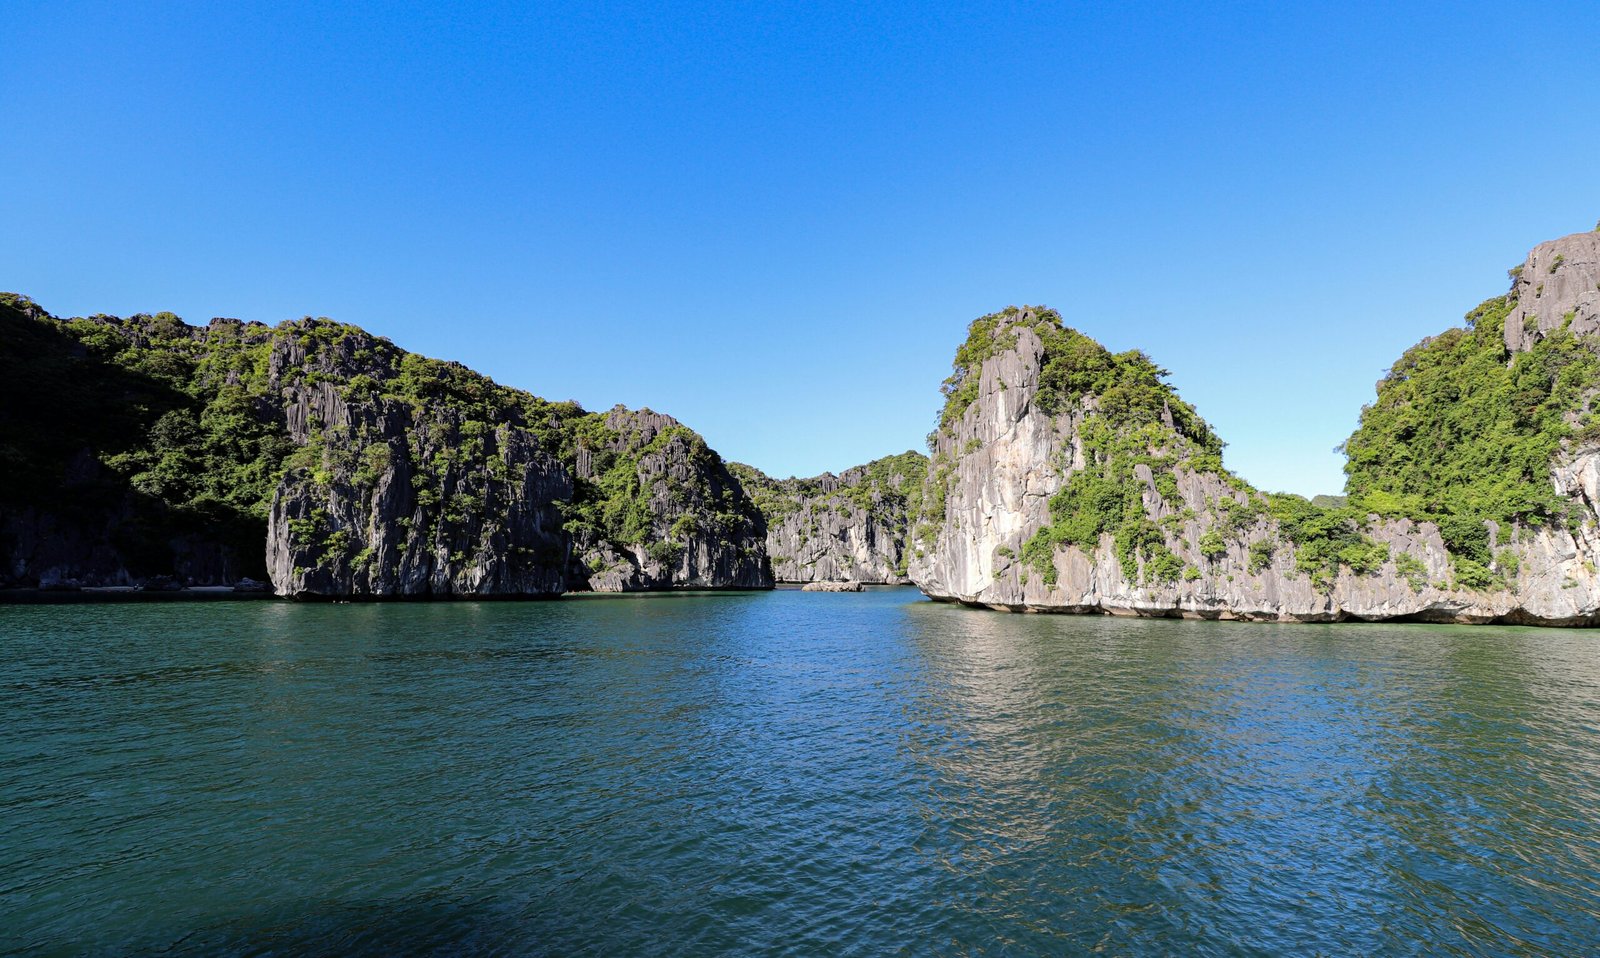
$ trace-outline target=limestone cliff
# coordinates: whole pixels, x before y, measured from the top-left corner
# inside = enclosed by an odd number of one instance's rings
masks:
[[[374,597],[477,595],[555,595],[564,591],[569,546],[560,507],[573,496],[570,474],[532,428],[515,395],[499,392],[463,369],[446,366],[430,377],[449,384],[433,396],[409,392],[399,381],[411,356],[359,330],[312,321],[274,339],[268,362],[268,392],[280,397],[289,435],[298,448],[274,494],[267,528],[266,551],[272,583],[287,595]],[[413,380],[424,371],[412,361]]]
[[[919,511],[928,458],[912,450],[846,470],[837,476],[829,473],[806,479],[773,479],[748,466],[734,466],[767,520],[767,547],[776,580],[784,582],[854,581],[881,584],[906,584],[907,542],[910,516]]]
[[[174,582],[245,585],[266,577],[263,555],[265,500],[271,494],[273,472],[291,445],[240,382],[240,357],[267,337],[267,327],[225,319],[192,328],[169,314],[58,320],[22,295],[0,294],[0,588],[72,588],[83,585],[164,587]],[[246,457],[259,469],[237,467]]]
[[[576,543],[567,588],[576,591],[638,591],[666,588],[768,588],[774,582],[765,547],[765,519],[718,455],[695,433],[672,418],[649,410],[631,411],[619,406],[588,425],[577,446],[575,464],[582,521],[571,524]],[[600,508],[582,508],[585,503],[599,504]]]
[[[58,320],[19,295],[0,293],[0,396],[11,415],[0,418],[0,587],[227,584],[268,575],[279,594],[309,597],[545,596],[578,590],[771,587],[763,517],[701,437],[667,417],[618,409],[601,415],[503,387],[461,366],[412,354],[354,327],[310,318],[273,327],[227,319],[196,328],[169,314]]]
[[[1504,338],[1507,348],[1514,351],[1528,350],[1540,338],[1565,327],[1576,335],[1600,333],[1600,230],[1576,234],[1540,244],[1532,250],[1524,264],[1511,271],[1513,285],[1510,296],[1516,304],[1506,321]]]
[[[623,592],[674,589],[769,588],[772,583],[760,513],[702,438],[668,416],[618,407],[603,416],[503,388],[461,367],[407,354],[354,328],[312,323],[305,334],[279,340],[269,374],[286,401],[290,431],[300,448],[274,498],[266,545],[273,584],[283,593],[302,596],[553,595],[573,591]]]
[[[1221,443],[1142,353],[1110,354],[1045,309],[1011,309],[976,321],[945,386],[947,402],[933,445],[924,511],[914,532],[910,577],[931,597],[1000,609],[1317,621],[1408,618],[1438,621],[1592,625],[1600,615],[1596,503],[1600,498],[1600,432],[1589,404],[1600,384],[1600,347],[1581,317],[1593,316],[1593,276],[1595,236],[1583,233],[1536,249],[1510,292],[1469,314],[1469,326],[1426,341],[1396,364],[1351,442],[1351,503],[1328,509],[1294,496],[1264,495],[1221,467]],[[1570,268],[1575,282],[1529,286],[1529,275],[1558,276]],[[1455,425],[1424,418],[1427,409]],[[1441,483],[1450,467],[1464,472]]]

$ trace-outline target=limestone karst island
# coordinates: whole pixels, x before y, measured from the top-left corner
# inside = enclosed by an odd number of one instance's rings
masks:
[[[422,357],[357,327],[311,318],[273,325],[224,319],[193,327],[171,314],[60,319],[19,293],[0,299],[5,391],[4,586],[28,597],[95,587],[269,589],[299,599],[547,597],[566,593],[769,588],[784,582],[913,583],[931,598],[1002,610],[1295,621],[1387,620],[1584,626],[1600,619],[1600,229],[1541,243],[1511,273],[1511,288],[1399,356],[1345,445],[1347,494],[1323,501],[1259,491],[1223,465],[1223,442],[1146,351],[1110,352],[1045,306],[1010,307],[973,321],[956,354],[926,454],[908,450],[833,475],[781,480],[724,459],[688,426],[650,409],[595,412],[502,386],[458,364]]]
[[[1600,165],[1600,2],[1261,3],[595,2],[149,3],[0,2],[0,429],[0,958],[1536,958],[1600,957]]]

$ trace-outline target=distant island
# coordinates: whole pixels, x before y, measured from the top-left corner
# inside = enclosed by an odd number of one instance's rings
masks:
[[[21,295],[0,293],[0,552],[0,590],[257,586],[295,598],[550,597],[566,593],[771,588],[775,582],[913,582],[932,598],[997,609],[1305,621],[1377,619],[1577,625],[1600,623],[1600,230],[1540,244],[1512,274],[1511,289],[1468,312],[1465,325],[1422,341],[1398,359],[1348,441],[1345,496],[1263,494],[1222,466],[1222,441],[1144,352],[1111,353],[1043,307],[1013,307],[974,321],[956,356],[928,456],[912,451],[818,478],[780,480],[722,458],[691,428],[652,410],[591,411],[499,385],[461,365],[418,356],[353,326],[310,318],[269,326],[226,319],[192,327],[171,314],[58,319]]]

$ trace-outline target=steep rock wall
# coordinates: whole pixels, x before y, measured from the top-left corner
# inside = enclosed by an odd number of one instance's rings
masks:
[[[1438,529],[1433,523],[1370,515],[1351,523],[1293,497],[1267,497],[1225,471],[1205,447],[1174,431],[1174,410],[1184,408],[1174,393],[1145,422],[1113,421],[1105,405],[1126,401],[1125,383],[1062,401],[1041,402],[1041,378],[1072,379],[1073,355],[1064,347],[1051,354],[1040,333],[1059,339],[1059,319],[1025,308],[985,318],[984,341],[962,348],[977,359],[958,366],[946,392],[966,404],[952,402],[934,441],[924,512],[914,533],[910,578],[931,597],[997,609],[1301,621],[1409,618],[1436,621],[1589,625],[1600,611],[1594,503],[1600,500],[1600,455],[1592,448],[1568,448],[1551,464],[1550,483],[1582,513],[1576,522],[1486,529],[1497,565],[1492,583],[1466,587]],[[1128,456],[1125,439],[1142,436],[1114,487],[1088,480],[1113,473],[1107,456]],[[1111,507],[1103,529],[1095,525],[1094,494],[1128,505]]]
[[[299,337],[281,337],[272,350],[269,377],[283,399],[289,433],[301,450],[276,490],[269,519],[266,548],[271,579],[280,595],[378,597],[556,595],[564,591],[569,546],[559,506],[573,495],[569,474],[526,425],[513,422],[488,423],[450,405],[413,405],[376,392],[389,368],[375,358],[382,350],[376,340],[357,332],[313,351]],[[355,376],[370,378],[375,388],[350,388]]]
[[[740,474],[767,520],[766,545],[777,581],[805,583],[849,580],[879,584],[903,584],[911,581],[906,577],[907,549],[910,515],[918,509],[928,461],[921,453],[909,452],[848,469],[838,475],[827,473],[807,479],[774,480],[745,465]]]
[[[236,452],[245,452],[270,470],[289,448],[280,423],[238,384],[237,363],[271,334],[266,326],[219,319],[204,327],[190,327],[169,314],[57,320],[24,296],[0,294],[0,588],[59,588],[191,584],[228,585],[266,578],[262,546],[266,499],[272,482],[229,468]],[[207,426],[228,427],[228,449]]]
[[[577,533],[567,588],[576,591],[628,592],[677,588],[702,589],[770,589],[774,580],[766,552],[766,522],[722,460],[695,434],[671,417],[647,410],[631,411],[619,406],[604,415],[603,427],[588,434],[576,452],[576,475],[581,485],[624,484],[630,488],[625,500],[632,515],[605,527],[585,525]],[[617,535],[631,524],[636,528],[631,536]]]
[[[1600,231],[1570,235],[1540,244],[1533,249],[1522,266],[1512,270],[1513,286],[1511,294],[1518,304],[1506,321],[1505,342],[1511,351],[1526,351],[1541,337],[1564,327],[1579,335],[1600,333]]]

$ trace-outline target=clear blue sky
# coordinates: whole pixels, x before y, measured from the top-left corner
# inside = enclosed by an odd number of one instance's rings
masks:
[[[272,322],[311,313],[358,324],[419,352],[462,361],[508,384],[594,408],[650,405],[698,428],[721,453],[781,475],[834,470],[924,443],[952,353],[970,319],[1010,304],[1046,303],[1113,348],[1145,348],[1230,443],[1226,461],[1258,485],[1310,494],[1342,487],[1340,443],[1380,374],[1405,347],[1506,288],[1505,272],[1540,240],[1596,226],[1600,199],[1600,3],[1236,4],[869,4],[391,4],[382,13],[322,3],[157,4],[8,0],[1,7],[0,287],[26,292],[58,315],[170,309],[197,323],[219,314]]]

